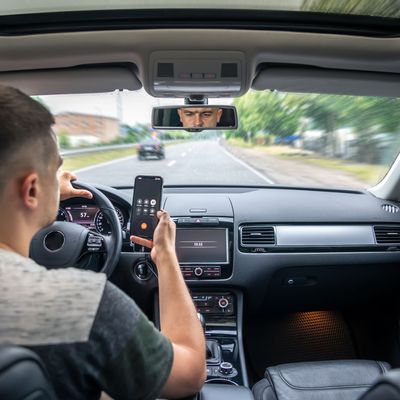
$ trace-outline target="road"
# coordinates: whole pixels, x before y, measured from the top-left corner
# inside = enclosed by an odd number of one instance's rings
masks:
[[[215,141],[195,141],[173,145],[166,147],[166,156],[164,160],[149,159],[141,161],[135,156],[81,169],[76,171],[79,180],[92,183],[99,183],[111,186],[133,186],[135,175],[161,175],[164,179],[164,184],[169,185],[199,184],[210,185],[214,184],[233,185],[264,185],[273,183],[270,179],[229,153]]]

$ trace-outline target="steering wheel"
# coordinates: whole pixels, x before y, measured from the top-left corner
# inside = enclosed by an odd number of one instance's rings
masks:
[[[93,199],[100,210],[107,217],[111,230],[111,235],[106,236],[99,233],[90,231],[78,224],[74,223],[57,221],[41,230],[33,237],[30,248],[30,254],[31,258],[41,265],[51,268],[55,268],[80,267],[79,262],[83,258],[88,255],[101,253],[106,257],[103,265],[99,271],[110,277],[118,262],[119,256],[122,246],[122,235],[120,223],[116,212],[111,202],[101,191],[90,185],[75,181],[71,184],[76,188],[89,190],[93,195]]]

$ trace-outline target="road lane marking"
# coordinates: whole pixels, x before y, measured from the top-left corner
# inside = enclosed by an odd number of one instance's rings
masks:
[[[246,163],[230,153],[225,149],[221,147],[222,150],[231,158],[246,168],[265,181],[270,184],[275,184],[275,182],[267,177]]]
[[[94,169],[110,165],[136,158],[136,156],[132,155],[134,156],[129,156],[106,162],[96,164],[86,167],[72,171],[75,173],[79,173],[88,171]]]
[[[176,163],[176,160],[174,160],[170,161],[167,165],[169,167],[170,167]]]
[[[185,152],[184,152],[180,154],[182,155],[180,156],[184,157],[188,154]]]

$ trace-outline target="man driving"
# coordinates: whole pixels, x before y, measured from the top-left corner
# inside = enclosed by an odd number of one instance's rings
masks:
[[[171,398],[182,397],[199,391],[206,377],[204,335],[188,290],[181,274],[175,252],[175,225],[166,212],[158,212],[159,223],[155,231],[153,242],[134,237],[137,243],[152,247],[151,256],[158,268],[161,333],[157,330],[138,307],[135,302],[106,279],[104,274],[72,268],[47,270],[28,258],[31,238],[42,228],[54,221],[60,200],[76,196],[92,197],[89,192],[74,189],[70,183],[76,176],[58,171],[62,163],[57,146],[56,138],[51,128],[54,118],[45,107],[16,89],[0,86],[0,155],[2,162],[0,179],[0,344],[11,343],[30,348],[40,356],[45,364],[58,397],[62,399],[99,399],[102,390],[115,399],[153,399],[159,396]]]
[[[177,110],[180,120],[184,128],[215,128],[219,122],[221,118],[223,111],[221,108],[215,107],[182,107]]]

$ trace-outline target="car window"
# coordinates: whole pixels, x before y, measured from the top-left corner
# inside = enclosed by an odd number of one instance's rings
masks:
[[[135,175],[162,175],[166,185],[267,185],[271,184],[297,186],[355,189],[365,189],[378,183],[386,173],[396,157],[400,146],[399,124],[400,118],[399,100],[395,98],[366,97],[251,91],[244,96],[233,99],[210,99],[211,104],[230,104],[237,107],[239,122],[238,130],[207,130],[199,132],[189,132],[182,130],[154,130],[151,126],[151,112],[153,106],[183,104],[182,99],[154,99],[143,90],[135,92],[128,91],[100,94],[43,96],[36,97],[55,114],[56,123],[54,127],[64,159],[64,168],[77,172],[82,180],[114,186],[132,186]]]

